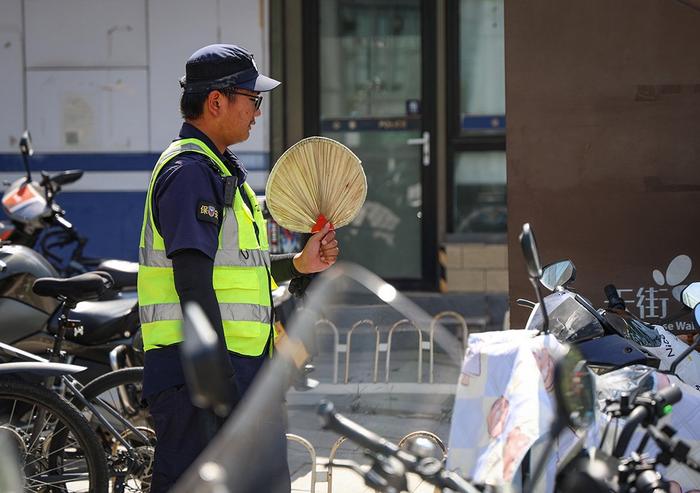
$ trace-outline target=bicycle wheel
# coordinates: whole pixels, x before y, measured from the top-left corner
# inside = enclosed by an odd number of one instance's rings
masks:
[[[119,433],[136,451],[136,459],[129,457],[125,446],[92,415],[88,416],[91,424],[101,439],[105,450],[111,458],[111,480],[114,490],[147,492],[150,488],[155,442],[155,434],[150,415],[140,404],[143,375],[143,367],[132,367],[109,372],[88,383],[81,391],[84,397],[96,407],[99,413],[109,421]],[[116,412],[130,423],[140,434],[129,428],[120,420],[116,419],[108,408]]]
[[[24,491],[37,492],[107,492],[108,476],[106,459],[97,437],[93,432],[84,416],[65,400],[49,389],[13,378],[3,377],[0,381],[0,434],[4,435],[6,445],[9,444],[10,454],[16,457],[23,475]]]

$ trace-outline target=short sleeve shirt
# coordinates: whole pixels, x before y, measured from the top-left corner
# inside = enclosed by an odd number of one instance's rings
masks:
[[[193,152],[187,152],[179,155],[164,166],[159,173],[154,185],[151,205],[156,226],[165,242],[166,253],[169,258],[179,250],[194,249],[202,252],[213,260],[217,252],[220,224],[211,217],[202,213],[202,206],[213,207],[221,218],[224,204],[224,179],[206,156]],[[183,384],[185,379],[179,356],[179,344],[147,351],[144,372],[143,396],[147,399],[167,388]],[[205,143],[222,161],[241,184],[245,181],[247,173],[234,154],[227,150],[224,154],[220,154],[210,139],[193,125],[183,123],[178,139],[196,138]],[[252,376],[265,358],[248,358],[230,354],[231,360],[237,374]]]
[[[218,247],[218,237],[224,204],[224,178],[217,172],[215,164],[202,154],[193,152],[187,152],[179,155],[164,166],[157,177],[153,190],[152,203],[153,216],[158,230],[165,242],[166,255],[170,258],[178,250],[191,249],[200,251],[213,260]],[[209,138],[193,125],[184,122],[179,135],[179,139],[196,138],[205,143],[222,161],[237,179],[239,187],[245,180],[247,172],[234,154],[228,150],[221,154]]]

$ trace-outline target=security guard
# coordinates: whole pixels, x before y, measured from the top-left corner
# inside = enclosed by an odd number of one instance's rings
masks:
[[[222,351],[227,350],[230,366],[226,370],[240,399],[273,349],[271,290],[277,281],[324,270],[334,263],[339,252],[334,232],[327,228],[312,236],[301,253],[269,258],[265,223],[252,190],[246,181],[246,169],[227,147],[246,140],[261,111],[262,93],[274,89],[280,83],[259,73],[252,55],[239,46],[218,44],[204,47],[194,53],[186,63],[186,75],[179,81],[183,90],[180,107],[184,121],[179,136],[162,154],[155,166],[148,189],[140,242],[138,292],[145,356],[143,394],[154,420],[157,439],[151,492],[167,491],[196,458],[224,423],[211,412],[194,407],[190,401],[180,360],[182,304],[193,301],[201,305],[218,334]],[[259,484],[259,491],[290,491],[283,418],[281,412],[264,431],[279,438],[276,451],[265,451],[265,484]]]

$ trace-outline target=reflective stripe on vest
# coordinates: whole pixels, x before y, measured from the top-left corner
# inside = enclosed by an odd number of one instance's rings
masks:
[[[245,183],[241,187],[255,210],[251,211],[244,202],[240,190],[236,189],[233,206],[224,208],[214,265],[212,281],[220,308],[227,348],[239,354],[257,356],[263,352],[271,332],[270,283],[274,283],[269,274],[270,262],[265,222],[252,189]],[[215,164],[223,176],[232,176],[222,161],[202,142],[196,139],[184,139],[172,143],[161,155],[153,171],[147,194],[139,250],[138,298],[140,319],[145,350],[171,345],[182,341],[180,300],[175,289],[171,260],[166,257],[164,242],[155,225],[151,207],[153,189],[160,170],[172,159],[184,152],[195,152],[205,155]],[[255,232],[254,223],[258,228],[258,237]]]

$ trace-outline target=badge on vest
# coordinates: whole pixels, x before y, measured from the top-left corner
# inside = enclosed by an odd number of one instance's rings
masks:
[[[221,211],[214,205],[210,203],[201,200],[198,204],[196,214],[197,219],[202,221],[209,222],[213,223],[218,225],[220,220],[220,215]]]

